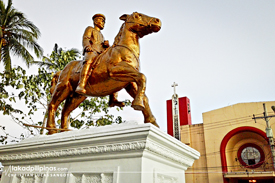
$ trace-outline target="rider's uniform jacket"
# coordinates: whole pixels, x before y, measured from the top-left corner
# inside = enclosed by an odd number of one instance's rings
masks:
[[[104,38],[101,32],[90,26],[88,26],[85,31],[83,37],[83,55],[84,55],[86,51],[87,53],[86,48],[89,46],[91,46],[93,51],[97,52],[99,54],[103,52],[106,48],[103,47]]]

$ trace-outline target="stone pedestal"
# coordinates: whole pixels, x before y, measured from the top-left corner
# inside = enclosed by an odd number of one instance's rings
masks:
[[[4,171],[2,177],[1,183],[24,183],[28,182],[37,183],[120,183],[185,183],[185,170],[193,164],[194,160],[198,159],[200,155],[197,151],[184,144],[150,124],[121,124],[102,127],[96,127],[84,130],[72,131],[46,136],[39,136],[27,139],[17,144],[0,146],[0,161],[4,166]]]

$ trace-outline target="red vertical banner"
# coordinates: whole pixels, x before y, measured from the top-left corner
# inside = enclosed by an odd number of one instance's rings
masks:
[[[185,97],[181,97],[183,98],[179,98],[179,109],[180,119],[180,123],[181,127],[183,125],[192,125],[191,116],[191,111],[190,102],[189,98]]]
[[[179,106],[179,112],[178,110],[179,116],[178,114],[179,118],[180,126],[185,125],[192,125],[191,116],[191,109],[190,102],[189,98],[185,97],[182,97],[178,99],[179,103],[178,108]],[[175,132],[174,126],[175,128],[174,123],[173,117],[174,119],[173,112],[173,107],[172,100],[168,100],[166,101],[167,113],[167,133],[172,136],[174,137],[174,130]]]
[[[167,133],[172,136],[173,136],[174,131],[173,128],[173,117],[172,100],[168,100],[166,101],[167,111]]]

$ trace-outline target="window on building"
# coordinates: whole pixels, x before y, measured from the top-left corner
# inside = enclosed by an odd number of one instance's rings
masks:
[[[265,156],[263,151],[258,145],[250,143],[248,143],[241,146],[238,151],[238,158],[240,163],[244,166],[248,168],[256,168],[258,167],[264,162]]]
[[[260,152],[259,151],[259,150],[254,147],[247,147],[243,149],[241,153],[241,157],[244,162],[248,165],[254,165],[260,162],[261,156]]]

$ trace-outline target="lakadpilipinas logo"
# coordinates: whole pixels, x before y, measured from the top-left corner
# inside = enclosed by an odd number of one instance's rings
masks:
[[[64,172],[68,170],[67,168],[63,168],[51,166],[44,166],[46,165],[42,166],[38,165],[32,166],[28,165],[30,166],[16,166],[10,165],[7,170],[6,168],[3,173],[19,173],[23,172],[32,173],[51,172]]]

